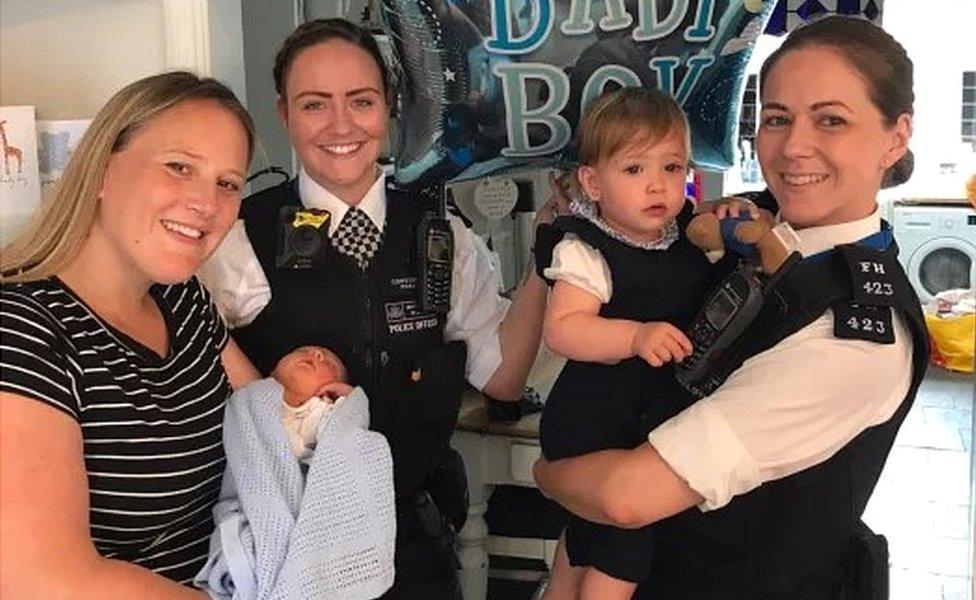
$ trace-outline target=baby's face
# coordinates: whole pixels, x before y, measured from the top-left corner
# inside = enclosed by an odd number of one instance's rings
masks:
[[[332,352],[324,347],[314,346],[307,346],[299,348],[284,356],[278,363],[272,373],[274,378],[293,394],[305,399],[318,395],[322,386],[334,382],[344,382],[346,378],[346,370],[340,359]]]

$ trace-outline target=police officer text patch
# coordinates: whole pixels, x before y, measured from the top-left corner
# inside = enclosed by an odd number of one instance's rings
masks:
[[[881,307],[861,305],[853,303],[839,302],[832,306],[834,317],[834,333],[836,338],[865,340],[883,344],[893,344],[895,340],[892,324],[892,310],[886,306]]]
[[[896,295],[900,290],[896,289],[897,279],[893,277],[896,267],[890,263],[887,257],[874,249],[852,245],[841,247],[841,251],[849,268],[851,277],[853,298],[855,302],[863,305],[884,306],[892,306]]]
[[[424,312],[416,301],[411,300],[396,302],[388,302],[384,304],[384,310],[390,335],[412,333],[437,328],[439,321],[436,314]]]

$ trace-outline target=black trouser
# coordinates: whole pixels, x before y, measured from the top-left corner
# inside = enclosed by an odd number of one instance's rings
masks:
[[[459,565],[456,555],[454,531],[446,522],[427,492],[423,491],[410,497],[397,499],[397,533],[395,555],[395,567],[396,573],[394,585],[382,598],[389,600],[462,600],[462,595],[457,576]]]
[[[805,574],[803,580],[777,580],[762,577],[766,574],[759,567],[752,578],[741,576],[750,561],[740,562],[730,553],[709,554],[701,549],[705,543],[711,551],[717,547],[705,538],[688,536],[680,538],[682,544],[675,546],[675,540],[670,540],[669,551],[658,553],[649,580],[638,588],[634,598],[638,600],[888,600],[888,548],[884,536],[875,534],[862,522],[857,522],[848,550],[841,549],[837,560],[828,560],[822,563],[816,572]],[[677,552],[677,548],[683,548],[685,553]]]

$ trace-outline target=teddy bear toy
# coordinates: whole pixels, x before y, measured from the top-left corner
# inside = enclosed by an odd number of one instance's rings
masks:
[[[704,251],[711,262],[717,262],[727,251],[748,259],[757,259],[764,274],[771,275],[777,272],[799,245],[799,239],[789,226],[783,223],[774,227],[768,219],[761,217],[755,220],[748,216],[719,218],[711,213],[703,213],[695,216],[689,223],[686,230],[686,235],[689,241]]]

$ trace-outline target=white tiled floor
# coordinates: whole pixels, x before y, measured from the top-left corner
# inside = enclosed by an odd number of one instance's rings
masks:
[[[970,480],[972,444],[974,382],[972,374],[960,374],[932,367],[923,382],[913,407],[901,429],[878,485],[865,514],[865,520],[874,531],[884,534],[888,538],[891,556],[891,600],[970,600],[970,566],[972,484]]]

